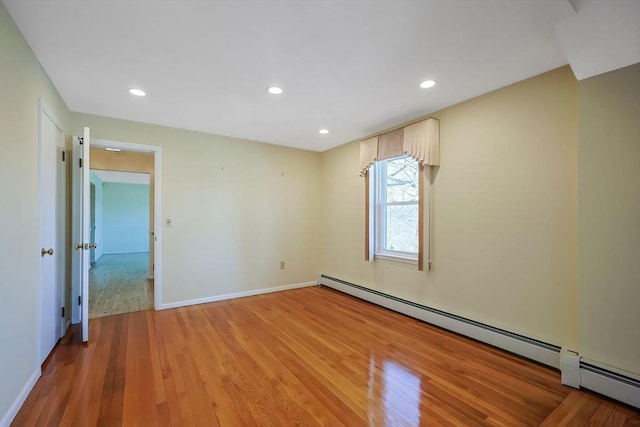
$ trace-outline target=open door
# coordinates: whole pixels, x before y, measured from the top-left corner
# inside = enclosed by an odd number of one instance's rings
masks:
[[[82,323],[82,337],[84,343],[88,342],[89,322],[88,314],[89,302],[89,261],[90,249],[95,248],[96,244],[90,241],[90,190],[89,165],[90,129],[85,127],[82,137],[73,137],[73,191],[72,204],[73,240],[72,269],[73,273],[72,278],[72,323]]]

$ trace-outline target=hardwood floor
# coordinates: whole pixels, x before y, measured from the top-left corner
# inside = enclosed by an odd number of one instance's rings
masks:
[[[153,280],[148,279],[149,269],[149,253],[144,253],[116,254],[103,255],[89,273],[89,317],[93,318],[144,310],[153,309]]]
[[[536,425],[640,425],[640,415],[629,408],[588,393],[561,386],[558,372],[326,288],[313,287],[170,310],[137,312],[100,318],[90,321],[91,342],[82,346],[78,330],[71,331],[55,349],[42,375],[15,419],[14,426],[192,426],[328,425],[333,426],[501,425],[505,426]]]

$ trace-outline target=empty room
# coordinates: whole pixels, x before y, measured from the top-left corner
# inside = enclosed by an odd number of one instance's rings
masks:
[[[640,426],[640,0],[336,0],[156,1],[134,2],[0,0],[0,426],[432,426],[498,425],[503,426]]]

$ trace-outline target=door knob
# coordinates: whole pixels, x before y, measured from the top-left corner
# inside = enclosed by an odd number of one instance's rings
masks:
[[[97,244],[96,243],[92,243],[87,246],[91,249],[95,249],[97,248]]]
[[[53,248],[47,249],[42,248],[41,251],[41,257],[44,257],[46,255],[53,255],[54,251]]]
[[[83,249],[83,244],[75,244],[74,247],[76,249]]]

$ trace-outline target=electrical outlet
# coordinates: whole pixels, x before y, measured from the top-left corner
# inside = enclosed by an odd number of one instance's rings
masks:
[[[285,261],[280,261],[280,269],[285,269]]]
[[[172,225],[172,219],[168,217],[166,218],[165,219],[165,226],[167,227],[171,227]]]

